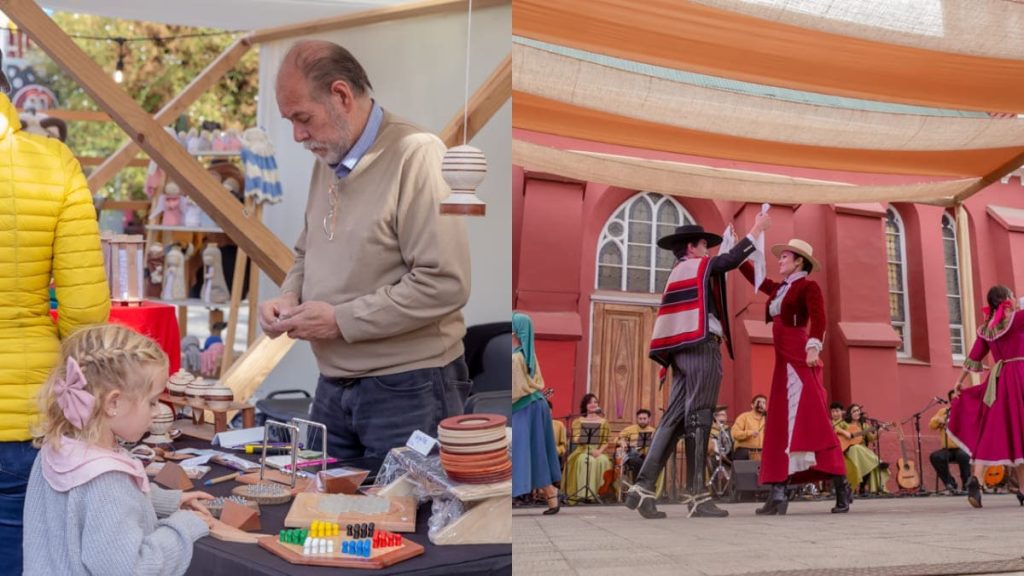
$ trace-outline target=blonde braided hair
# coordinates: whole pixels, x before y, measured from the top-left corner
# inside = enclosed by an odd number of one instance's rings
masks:
[[[118,390],[130,401],[141,401],[152,389],[155,379],[166,379],[169,359],[155,341],[128,328],[114,324],[94,326],[77,331],[62,342],[60,361],[51,373],[39,394],[41,420],[34,430],[37,446],[49,441],[55,448],[63,435],[91,443],[98,441],[104,417],[103,402],[109,393]],[[69,357],[75,358],[87,382],[85,389],[97,399],[92,413],[83,430],[78,429],[68,421],[57,402],[53,387],[57,380],[66,378],[66,364]]]

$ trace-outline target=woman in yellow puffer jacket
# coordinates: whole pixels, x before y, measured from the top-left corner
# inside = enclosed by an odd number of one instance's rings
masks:
[[[0,174],[0,558],[0,575],[22,573],[22,518],[26,486],[36,453],[31,444],[31,430],[38,417],[37,394],[59,357],[60,338],[83,326],[106,322],[110,307],[109,291],[104,270],[97,220],[90,193],[80,166],[72,153],[60,140],[23,132],[17,111],[6,94],[10,92],[10,85],[0,71]],[[59,321],[56,326],[50,316],[49,284],[52,277],[56,287]]]

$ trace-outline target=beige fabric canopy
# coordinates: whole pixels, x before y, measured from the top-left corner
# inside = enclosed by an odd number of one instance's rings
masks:
[[[904,202],[950,204],[957,193],[978,182],[979,178],[963,179],[905,185],[865,186],[703,166],[699,165],[580,151],[572,151],[543,146],[520,140],[513,140],[513,162],[529,170],[557,174],[565,177],[666,194],[709,199],[731,199],[752,202],[787,203],[795,204],[812,203]]]

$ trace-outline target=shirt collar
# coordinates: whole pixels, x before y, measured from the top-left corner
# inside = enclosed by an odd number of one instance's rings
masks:
[[[383,119],[383,110],[377,102],[373,100],[373,105],[366,125],[362,133],[359,138],[340,162],[332,167],[337,177],[342,179],[349,175],[354,169],[363,156],[369,149],[376,139]]]
[[[791,284],[797,280],[808,276],[808,271],[801,270],[792,273],[785,279],[784,284]]]

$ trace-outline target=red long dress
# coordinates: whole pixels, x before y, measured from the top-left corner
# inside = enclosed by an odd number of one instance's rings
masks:
[[[828,479],[836,475],[845,475],[845,461],[827,409],[821,366],[809,367],[806,362],[806,346],[810,337],[823,341],[826,321],[822,293],[817,283],[804,277],[794,280],[783,297],[779,314],[773,317],[767,312],[771,302],[784,284],[766,278],[759,289],[770,297],[766,309],[766,321],[772,322],[775,363],[769,397],[760,475],[761,483],[806,482]],[[753,284],[753,268],[748,261],[740,269]]]

